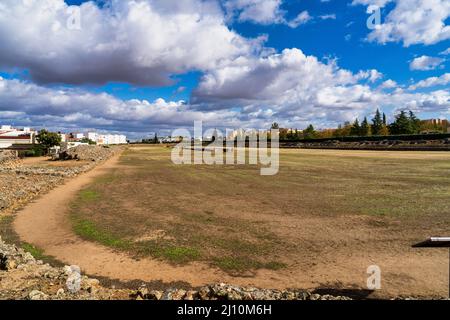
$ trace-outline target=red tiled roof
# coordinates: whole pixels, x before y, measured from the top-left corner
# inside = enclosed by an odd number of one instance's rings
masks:
[[[10,139],[17,140],[28,140],[30,139],[30,135],[26,136],[1,136],[0,134],[0,139],[2,139],[7,140],[5,139],[12,140]]]

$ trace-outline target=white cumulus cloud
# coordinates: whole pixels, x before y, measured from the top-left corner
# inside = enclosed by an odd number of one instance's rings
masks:
[[[227,15],[231,18],[236,18],[239,22],[244,22],[248,21],[259,24],[275,24],[284,22],[285,11],[281,9],[282,0],[225,0],[224,5]]]
[[[382,16],[382,24],[368,34],[368,40],[381,43],[394,42],[402,42],[407,47],[416,44],[422,44],[429,45],[450,39],[450,25],[446,24],[450,15],[450,1],[446,0],[354,0],[352,4],[360,4],[370,6],[376,5],[383,8],[387,3],[394,2],[395,6],[386,16]]]
[[[222,60],[249,54],[258,47],[257,41],[248,40],[228,28],[221,8],[216,1],[186,0],[107,0],[107,5],[100,7],[93,2],[83,3],[80,7],[80,29],[67,28],[67,22],[71,16],[66,3],[62,0],[1,0],[0,5],[0,67],[27,70],[34,81],[41,83],[64,83],[77,84],[88,83],[101,84],[109,82],[126,82],[137,85],[166,85],[171,82],[171,76],[194,70],[202,71],[212,68]]]
[[[430,77],[426,79],[420,81],[415,84],[412,85],[408,88],[411,90],[415,90],[419,88],[425,88],[443,85],[446,85],[450,83],[450,73],[446,73],[438,77]]]
[[[423,55],[412,60],[410,64],[410,70],[418,70],[422,71],[433,70],[439,67],[445,60],[441,58],[436,57],[432,57],[424,55]]]
[[[131,132],[150,132],[155,128],[159,129],[180,127],[192,127],[193,120],[203,120],[213,125],[220,126],[226,123],[233,124],[234,119],[238,119],[238,113],[226,110],[215,112],[203,112],[192,110],[182,101],[166,101],[162,98],[151,101],[134,99],[126,100],[119,99],[107,93],[92,93],[78,89],[49,88],[18,80],[8,80],[0,77],[0,121],[29,126],[43,126],[65,130],[81,130],[89,128],[95,128],[108,131]]]

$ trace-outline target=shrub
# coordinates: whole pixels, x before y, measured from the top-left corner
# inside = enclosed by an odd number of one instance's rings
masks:
[[[45,153],[42,147],[37,145],[36,146],[32,146],[34,147],[30,150],[27,150],[25,153],[25,157],[40,157],[44,155]]]

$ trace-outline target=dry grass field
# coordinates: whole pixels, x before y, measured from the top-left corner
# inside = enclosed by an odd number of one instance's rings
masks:
[[[411,245],[430,236],[449,236],[450,214],[450,153],[343,151],[321,150],[281,150],[279,174],[274,176],[260,176],[258,166],[239,166],[173,165],[170,159],[170,149],[162,146],[131,146],[121,157],[119,165],[98,178],[80,192],[71,204],[71,220],[74,231],[83,238],[120,250],[128,252],[136,258],[149,257],[174,265],[199,262],[237,278],[253,277],[255,286],[265,269],[272,276],[271,280],[295,287],[303,284],[330,285],[351,284],[357,287],[364,287],[367,267],[372,264],[380,265],[383,273],[383,284],[390,294],[444,295],[447,288],[447,254],[445,250],[412,249]]]

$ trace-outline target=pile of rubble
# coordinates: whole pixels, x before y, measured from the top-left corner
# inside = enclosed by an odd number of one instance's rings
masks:
[[[98,162],[109,158],[113,154],[119,150],[120,148],[105,146],[95,146],[82,145],[63,151],[59,155],[59,160],[80,160]]]
[[[55,268],[36,259],[29,253],[13,245],[9,245],[3,242],[0,236],[0,300],[12,299],[47,300],[76,300],[109,299],[129,299],[130,295],[130,290],[122,290],[105,288],[100,285],[98,280],[89,278],[80,274],[78,268],[66,266],[62,268]]]

